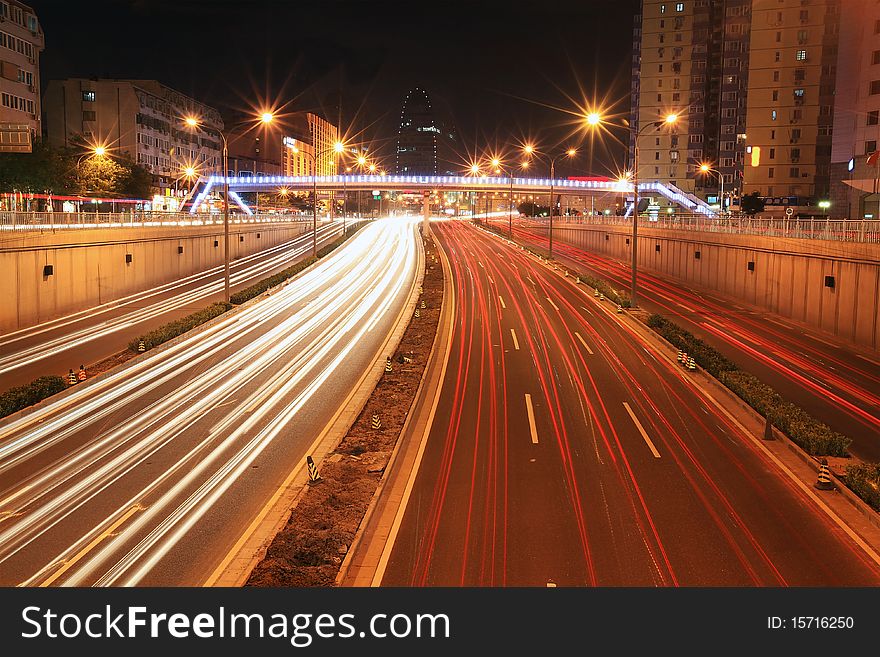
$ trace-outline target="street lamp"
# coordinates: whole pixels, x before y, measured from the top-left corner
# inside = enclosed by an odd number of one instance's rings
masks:
[[[343,152],[345,145],[341,142],[336,142],[331,148],[325,149],[314,154],[307,151],[302,151],[294,144],[291,148],[295,154],[303,153],[302,154],[312,158],[313,166],[313,239],[313,256],[317,258],[317,162],[321,156],[332,152],[339,153]]]
[[[639,194],[638,169],[639,165],[639,137],[650,128],[658,129],[666,125],[674,125],[679,119],[677,114],[671,113],[662,120],[648,123],[639,130],[634,139],[634,159],[632,173],[634,192],[632,241],[631,291],[631,307],[637,307],[637,258],[638,216]]]
[[[720,211],[722,217],[725,211],[724,196],[724,180],[723,175],[719,170],[711,168],[709,164],[704,163],[699,166],[699,171],[704,174],[714,173],[717,177],[719,181]]]
[[[230,259],[229,236],[229,207],[228,156],[228,139],[222,130],[216,129],[217,133],[221,138],[223,146],[222,153],[222,159],[224,190],[224,297],[226,304],[230,303]],[[191,128],[197,128],[202,124],[196,116],[189,116],[184,119],[185,125]],[[259,117],[259,121],[264,124],[269,124],[274,120],[274,116],[271,112],[265,111]]]
[[[550,198],[550,205],[549,224],[548,239],[549,243],[548,248],[550,258],[552,258],[553,248],[552,228],[553,226],[553,217],[555,206],[553,195],[553,185],[555,173],[555,162],[558,157],[564,155],[570,158],[575,156],[577,152],[574,148],[569,148],[563,153],[556,155],[549,159],[550,169],[550,180],[549,184]],[[524,153],[529,157],[534,156],[543,161],[545,161],[531,144],[526,144],[523,148]]]

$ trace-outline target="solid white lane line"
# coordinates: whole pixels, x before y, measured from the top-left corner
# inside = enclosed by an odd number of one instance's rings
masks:
[[[547,300],[550,304],[555,310],[559,311],[559,309],[553,301],[548,297],[547,296]]]
[[[655,458],[660,458],[660,455],[655,446],[648,436],[647,433],[627,402],[623,402],[624,406],[646,443],[649,447]]]
[[[533,444],[538,444],[538,438],[534,413],[533,407],[530,394],[526,393],[525,398],[531,434],[531,439]]]
[[[514,329],[512,327],[510,330],[515,350],[519,350],[520,349],[517,337]]]
[[[874,360],[861,354],[856,354],[857,356],[858,357],[867,362],[873,365],[875,365],[880,366],[880,362]]]
[[[578,332],[575,332],[575,335],[590,355],[593,355],[593,352],[589,346]]]
[[[504,298],[499,295],[499,299],[502,309],[506,309],[506,306],[504,300],[502,299]]]
[[[695,311],[691,308],[683,304],[679,303],[675,304],[677,305],[686,311],[693,313],[695,313]]]

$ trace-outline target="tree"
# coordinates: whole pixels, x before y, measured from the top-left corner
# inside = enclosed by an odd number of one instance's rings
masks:
[[[84,158],[77,166],[77,191],[80,195],[105,197],[115,195],[121,180],[127,173],[126,169],[109,156],[92,156]]]
[[[37,140],[34,145],[32,153],[0,153],[0,192],[18,191],[42,193],[48,190],[57,194],[73,193],[76,188],[76,159],[71,149],[50,147],[45,141]]]
[[[743,195],[741,199],[741,208],[743,213],[749,216],[753,216],[765,210],[765,203],[757,191],[748,194]]]

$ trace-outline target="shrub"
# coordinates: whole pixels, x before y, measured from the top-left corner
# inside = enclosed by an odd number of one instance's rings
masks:
[[[674,346],[692,356],[697,364],[717,379],[723,372],[736,370],[737,366],[731,361],[701,339],[659,314],[652,314],[647,321],[647,325],[663,337]]]
[[[844,483],[875,510],[880,511],[880,464],[875,463],[871,464],[849,465],[843,478]]]
[[[68,385],[61,376],[41,376],[28,384],[11,388],[0,395],[0,417],[5,417],[36,403],[66,389]]]
[[[232,304],[238,305],[258,296],[270,289],[281,284],[286,280],[294,276],[318,260],[313,256],[311,256],[286,269],[256,283],[230,296],[230,300]]]
[[[230,303],[217,302],[197,312],[164,325],[142,336],[133,340],[129,344],[129,349],[134,352],[138,352],[139,341],[143,340],[146,349],[148,350],[172,339],[222,314],[232,307]]]
[[[350,236],[354,234],[367,222],[361,221],[346,227],[345,234],[317,251],[317,258],[311,256],[289,267],[282,271],[232,295],[230,301],[237,306],[256,297],[270,289],[277,286],[296,275],[313,264],[319,259],[326,256],[346,241]]]
[[[852,441],[811,416],[799,406],[785,400],[771,387],[750,374],[742,371],[724,371],[718,377],[721,382],[788,436],[811,455],[847,456],[847,448]]]

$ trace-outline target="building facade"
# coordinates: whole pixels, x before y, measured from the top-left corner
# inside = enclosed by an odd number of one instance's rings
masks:
[[[744,175],[745,193],[755,192],[771,201],[771,206],[811,207],[829,195],[834,96],[840,16],[840,0],[753,0],[746,124],[748,160]]]
[[[880,4],[872,0],[846,0],[841,4],[840,43],[838,56],[831,164],[831,214],[855,219],[864,218],[875,219],[880,217],[880,189],[877,184],[880,177],[880,156],[874,156],[880,144]]]
[[[218,111],[154,80],[75,79],[53,80],[48,83],[45,99],[47,138],[52,145],[85,148],[102,145],[111,153],[126,156],[153,173],[155,185],[163,195],[167,189],[179,187],[187,168],[191,167],[200,175],[218,172],[222,169],[222,141],[220,135],[224,125]],[[200,124],[195,128],[185,125],[186,117],[196,117]]]
[[[432,104],[425,90],[417,87],[408,92],[402,105],[395,157],[395,170],[397,174],[415,174],[436,175],[459,174],[463,166],[460,159],[456,132],[450,121],[442,116]]]
[[[641,15],[636,16],[634,31],[630,149],[631,163],[637,139],[639,152],[639,179],[660,181],[703,196],[718,195],[723,181],[726,194],[738,194],[742,179],[745,125],[743,109],[747,101],[748,51],[751,0],[686,0],[678,3],[665,0],[643,0]],[[646,127],[670,114],[680,117],[676,124],[658,129]],[[699,171],[704,163],[711,167],[709,175]]]
[[[42,113],[40,89],[40,54],[44,48],[44,35],[34,10],[29,6],[16,0],[0,0],[0,152],[30,152],[34,138],[40,138],[42,133]]]

